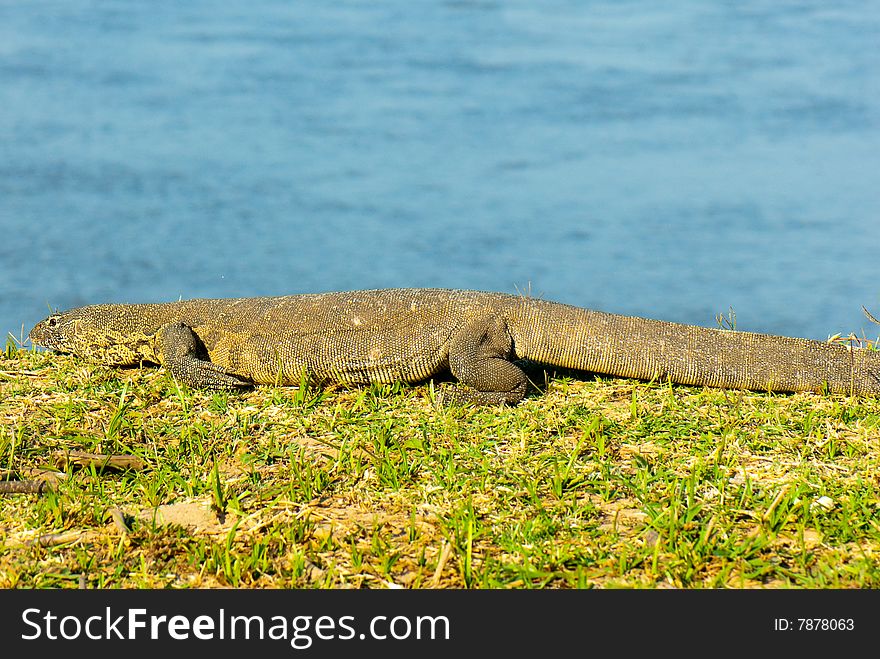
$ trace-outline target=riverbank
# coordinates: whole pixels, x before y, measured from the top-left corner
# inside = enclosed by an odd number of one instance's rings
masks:
[[[880,400],[835,396],[746,393],[612,379],[549,377],[534,369],[535,391],[514,408],[436,409],[430,385],[350,388],[261,388],[240,395],[180,389],[163,369],[113,370],[64,356],[18,350],[10,344],[0,359],[0,474],[9,481],[43,483],[38,493],[0,495],[0,587],[126,588],[433,587],[839,588],[880,587]],[[119,465],[78,459],[81,455],[125,457]]]

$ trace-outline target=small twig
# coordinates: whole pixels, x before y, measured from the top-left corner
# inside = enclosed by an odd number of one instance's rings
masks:
[[[879,320],[870,313],[865,306],[861,306],[864,313],[870,321],[876,324],[880,325],[880,320]]]
[[[66,478],[66,474],[54,471],[35,468],[27,468],[20,472],[6,469],[0,471],[0,495],[20,493],[28,493],[41,494],[48,491],[55,491],[60,481]]]
[[[0,376],[12,378],[19,376],[34,377],[45,377],[45,373],[40,372],[36,371],[7,371],[3,370],[5,371],[0,371]]]
[[[44,534],[25,543],[30,546],[41,546],[46,547],[69,543],[80,539],[82,533],[78,531],[67,531],[65,532]]]
[[[132,455],[107,455],[76,451],[57,451],[52,454],[58,468],[63,469],[69,466],[88,467],[93,466],[98,469],[110,469],[123,470],[127,469],[138,470],[145,469],[146,463],[140,457]]]
[[[116,527],[123,535],[127,535],[130,531],[125,521],[122,511],[117,507],[110,508],[111,519]]]
[[[452,551],[452,545],[449,541],[444,541],[438,560],[436,568],[432,578],[432,583],[434,586],[438,585],[441,575],[446,563],[447,562]]]
[[[0,495],[23,493],[40,494],[54,489],[54,484],[46,480],[4,480],[0,482]]]
[[[768,508],[762,516],[762,521],[769,521],[777,508],[790,489],[790,484],[786,484],[781,489]]]

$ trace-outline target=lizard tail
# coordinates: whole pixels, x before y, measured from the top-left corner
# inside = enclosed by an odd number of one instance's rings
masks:
[[[834,393],[880,395],[880,351],[806,339],[701,327],[601,312],[540,300],[521,300],[519,307],[508,312],[509,326],[517,357],[557,366],[622,377],[668,380],[682,384],[769,391],[829,391]]]

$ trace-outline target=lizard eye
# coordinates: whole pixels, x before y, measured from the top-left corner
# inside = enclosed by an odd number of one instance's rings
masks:
[[[55,317],[50,317],[47,321],[48,327],[52,328],[56,327],[58,323],[58,319]]]

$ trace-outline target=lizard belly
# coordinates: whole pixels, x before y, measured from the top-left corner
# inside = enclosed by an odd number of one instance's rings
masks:
[[[374,382],[390,383],[395,381],[416,382],[426,379],[448,366],[444,341],[431,340],[427,337],[414,341],[412,335],[392,337],[387,333],[324,332],[319,333],[295,332],[269,336],[252,334],[246,336],[228,333],[214,341],[205,340],[209,359],[231,373],[260,384],[292,385],[300,383],[304,373],[311,379],[321,382],[369,383]]]
[[[320,380],[363,384],[373,382],[391,383],[396,381],[415,382],[426,379],[447,367],[447,356],[444,341],[433,341],[428,337],[416,340],[411,334],[407,335],[384,332],[380,334],[342,332],[321,337],[316,341],[307,363],[309,370]]]

